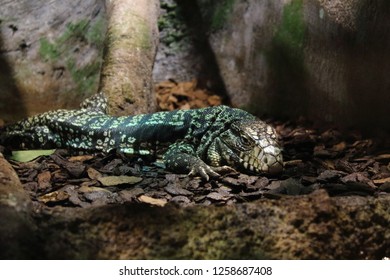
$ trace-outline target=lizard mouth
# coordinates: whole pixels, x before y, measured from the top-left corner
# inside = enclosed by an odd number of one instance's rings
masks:
[[[268,174],[273,175],[279,174],[283,169],[283,162],[282,155],[277,148],[275,153],[275,151],[270,152],[265,149],[262,149],[258,147],[254,147],[252,151],[248,152],[241,152],[239,157],[240,159],[240,163],[245,169],[250,171],[254,173],[264,173]]]
[[[238,152],[232,148],[223,141],[221,141],[222,145],[223,143],[222,154],[225,159],[230,166],[234,167],[253,174],[266,174],[275,175],[280,173],[283,169],[283,161],[280,149],[276,148],[268,148],[262,149],[258,146],[252,147],[254,148],[249,150]]]

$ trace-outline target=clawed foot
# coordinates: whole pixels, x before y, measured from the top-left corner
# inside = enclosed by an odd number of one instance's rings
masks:
[[[209,181],[210,177],[214,178],[218,178],[221,177],[220,173],[234,173],[238,172],[234,169],[228,166],[214,167],[212,167],[204,163],[199,163],[194,165],[188,175],[191,176],[200,176],[207,181]]]
[[[238,171],[233,168],[229,166],[228,166],[224,165],[226,166],[216,167],[212,167],[212,169],[216,172],[223,174],[238,173],[236,172]]]

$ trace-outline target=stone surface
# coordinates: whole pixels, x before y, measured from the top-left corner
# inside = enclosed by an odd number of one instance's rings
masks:
[[[73,1],[70,3],[57,0],[48,2],[40,0],[31,1],[27,0],[19,0],[17,1],[1,1],[0,24],[0,117],[7,121],[14,121],[26,116],[57,108],[64,108],[77,107],[81,100],[95,92],[98,86],[102,49],[106,27],[104,0]]]
[[[390,83],[388,79],[390,53],[389,49],[390,36],[387,31],[390,26],[389,10],[390,6],[388,1],[350,0],[346,1],[336,0],[329,1],[317,0],[277,0],[251,1],[235,0],[213,1],[197,0],[199,6],[210,33],[209,40],[215,54],[222,77],[233,105],[246,108],[260,115],[265,113],[276,116],[291,117],[303,116],[324,121],[338,122],[343,125],[352,125],[372,131],[390,127],[388,110]]]
[[[160,40],[153,71],[153,76],[154,82],[159,82],[171,79],[177,82],[186,82],[196,79],[199,83],[200,87],[209,89],[225,98],[225,93],[224,84],[221,78],[213,51],[210,46],[208,39],[208,34],[204,28],[199,8],[196,1],[188,0],[184,1],[166,0],[160,0],[160,16],[158,22],[160,35]]]
[[[37,243],[36,226],[32,218],[32,212],[31,201],[27,194],[25,193],[17,175],[8,162],[4,159],[2,154],[0,152],[0,219],[1,223],[0,232],[0,259],[17,259],[24,258],[35,259],[37,255],[41,255]]]

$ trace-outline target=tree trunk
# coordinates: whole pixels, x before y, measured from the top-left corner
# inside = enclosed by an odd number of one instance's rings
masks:
[[[100,85],[100,90],[104,92],[109,100],[109,113],[113,115],[124,115],[144,113],[156,110],[156,103],[153,95],[152,70],[158,42],[158,37],[157,20],[159,8],[159,1],[155,0],[150,1],[136,0],[123,0],[111,1],[107,0],[106,2],[109,21],[105,47],[104,60],[101,76]]]

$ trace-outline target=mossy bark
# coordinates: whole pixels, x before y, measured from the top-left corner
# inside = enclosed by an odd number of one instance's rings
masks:
[[[159,1],[155,0],[151,1],[133,0],[135,1],[121,0],[116,1],[107,1],[107,8],[109,19],[108,33],[106,39],[104,58],[104,62],[101,75],[100,89],[105,93],[109,100],[109,112],[113,115],[124,115],[144,113],[150,111],[154,111],[156,107],[154,97],[152,94],[152,71],[158,40],[157,17],[158,17]]]
[[[253,203],[240,204],[230,207],[200,207],[177,208],[172,205],[162,208],[157,208],[139,204],[127,205],[116,205],[91,209],[69,209],[65,212],[52,213],[38,222],[41,236],[46,236],[41,246],[45,251],[44,258],[91,259],[381,259],[390,255],[390,231],[388,227],[390,220],[390,201],[387,195],[381,198],[364,197],[330,198],[325,191],[319,191],[307,196],[289,197],[279,200],[264,200]]]

